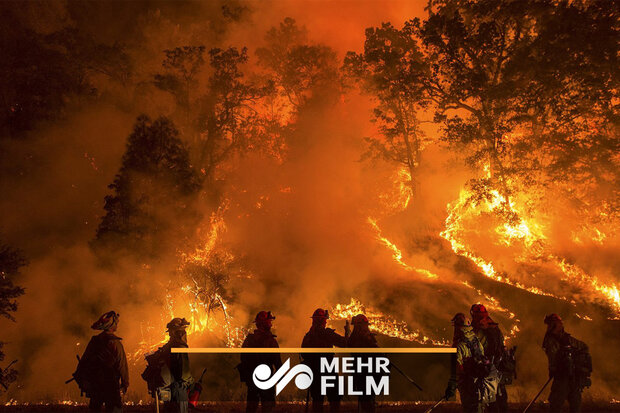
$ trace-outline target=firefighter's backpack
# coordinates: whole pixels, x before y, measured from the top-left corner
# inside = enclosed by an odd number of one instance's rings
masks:
[[[81,358],[77,355],[78,364],[74,373],[72,374],[73,378],[79,387],[82,394],[91,397],[95,394],[98,388],[101,387],[101,375],[104,367],[98,355],[102,354],[102,349],[106,343],[98,336],[93,336],[90,341]]]
[[[171,401],[171,393],[170,386],[173,382],[173,378],[170,369],[170,345],[166,345],[161,347],[156,351],[145,356],[147,366],[141,376],[147,383],[148,390],[152,394],[156,393],[161,401]]]
[[[488,359],[480,350],[478,338],[474,336],[472,340],[465,339],[466,344],[472,354],[471,363],[472,364],[468,370],[472,373],[475,378],[476,388],[478,399],[483,405],[487,405],[496,401],[497,394],[500,382],[500,375],[492,361]]]

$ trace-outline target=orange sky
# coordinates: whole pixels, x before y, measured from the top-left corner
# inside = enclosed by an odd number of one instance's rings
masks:
[[[282,21],[286,17],[292,17],[301,25],[306,26],[312,39],[331,46],[342,53],[351,50],[359,51],[363,45],[365,37],[363,32],[367,27],[376,26],[388,21],[400,28],[406,20],[422,16],[427,2],[420,0],[405,1],[401,0],[338,0],[334,1],[322,0],[277,0],[263,3],[259,7],[257,3],[249,3],[255,5],[253,20],[256,27],[242,34],[233,34],[233,38],[240,40],[240,44],[251,42],[255,38],[257,33],[263,33],[275,24]],[[253,37],[249,40],[246,36]]]

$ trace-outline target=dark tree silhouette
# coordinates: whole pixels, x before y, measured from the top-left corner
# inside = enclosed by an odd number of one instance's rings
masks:
[[[260,87],[245,79],[240,67],[248,62],[247,48],[240,49],[232,47],[227,49],[214,48],[208,51],[208,67],[205,63],[205,46],[185,46],[166,51],[166,58],[163,63],[166,72],[155,76],[156,86],[173,94],[179,107],[184,113],[187,140],[191,142],[192,150],[195,161],[205,178],[206,189],[213,192],[215,185],[215,174],[217,167],[231,156],[256,145],[250,141],[252,136],[251,131],[257,120],[256,110],[252,107],[254,102],[264,96],[269,89],[265,87]],[[200,83],[201,78],[206,78],[206,82]],[[203,71],[205,76],[197,76]]]
[[[204,58],[205,46],[185,46],[163,51],[166,57],[161,65],[168,71],[165,73],[155,75],[155,85],[161,89],[170,92],[174,96],[180,108],[184,111],[187,123],[191,125],[192,119],[192,90],[198,85],[197,76],[205,63]]]
[[[298,27],[293,18],[285,18],[279,26],[271,28],[265,36],[266,46],[257,49],[256,53],[259,59],[259,64],[269,71],[270,80],[278,87],[278,91],[285,96],[291,105],[297,110],[305,104],[312,94],[324,90],[333,91],[334,86],[338,84],[338,65],[335,51],[327,46],[320,44],[309,44],[306,27]]]
[[[138,117],[133,133],[129,136],[121,167],[110,187],[114,194],[105,197],[105,214],[97,230],[95,246],[105,246],[120,247],[140,253],[151,254],[191,233],[187,228],[196,218],[196,213],[192,207],[192,202],[197,196],[200,185],[197,175],[190,164],[188,152],[179,138],[178,133],[171,121],[162,117],[153,122],[145,115]]]
[[[264,96],[267,90],[244,79],[244,75],[240,67],[248,62],[247,48],[239,50],[235,48],[221,49],[214,48],[209,51],[210,64],[212,73],[208,80],[207,92],[199,98],[199,122],[200,138],[198,144],[199,163],[203,168],[207,179],[212,181],[217,167],[235,153],[241,153],[253,146],[251,130],[258,115],[253,107],[254,102]]]
[[[403,165],[409,170],[413,188],[416,177],[416,169],[420,162],[421,152],[425,138],[424,134],[420,128],[418,113],[427,106],[426,92],[422,80],[428,73],[429,67],[415,40],[411,26],[398,30],[389,23],[385,23],[380,27],[367,29],[363,53],[348,52],[346,56],[343,69],[350,77],[361,82],[362,89],[376,98],[376,105],[374,111],[374,119],[382,135],[382,138],[366,138],[370,148],[364,157],[381,157]]]
[[[121,44],[106,45],[94,40],[92,36],[75,29],[63,29],[43,35],[29,27],[23,11],[16,7],[16,2],[1,2],[0,7],[0,49],[4,55],[0,62],[0,138],[19,137],[25,132],[32,129],[39,121],[52,120],[63,116],[69,103],[79,99],[95,99],[97,94],[91,78],[91,74],[102,74],[121,82],[126,82],[129,78],[131,69],[129,60]]]
[[[469,2],[447,0],[431,2],[427,20],[409,22],[423,46],[431,67],[429,74],[424,80],[428,95],[436,105],[435,119],[444,125],[443,138],[456,147],[466,147],[469,151],[468,161],[479,169],[488,168],[488,174],[479,180],[474,187],[486,192],[490,188],[501,190],[507,203],[511,190],[511,178],[519,178],[519,184],[536,182],[544,184],[553,181],[580,162],[574,158],[575,151],[585,155],[584,147],[594,148],[596,142],[605,141],[602,165],[609,164],[611,153],[618,148],[603,137],[610,121],[617,118],[618,46],[617,40],[619,8],[602,1],[572,2],[557,2],[549,0],[511,1],[488,0]],[[542,149],[533,157],[533,147]]]
[[[24,25],[10,6],[11,1],[0,5],[0,47],[3,57],[0,61],[0,137],[18,136],[23,132],[31,129],[37,121],[52,119],[61,115],[68,97],[87,90],[83,73],[69,61],[66,55],[52,36],[45,36],[35,32]]]
[[[15,322],[12,313],[17,310],[17,304],[16,299],[20,296],[24,294],[24,289],[18,286],[13,283],[13,278],[19,274],[20,268],[27,263],[20,251],[13,249],[5,244],[0,244],[0,316]],[[12,363],[6,367],[0,366],[0,385],[6,390],[11,382],[15,380],[17,375],[17,371],[11,367]],[[2,349],[4,343],[0,342],[0,361],[4,360],[5,356]]]

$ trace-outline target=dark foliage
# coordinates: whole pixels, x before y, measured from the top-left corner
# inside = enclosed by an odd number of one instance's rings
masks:
[[[13,249],[5,244],[0,244],[0,316],[15,322],[15,320],[11,313],[17,311],[17,304],[16,299],[24,293],[24,289],[18,286],[13,283],[13,278],[19,274],[20,268],[27,263],[20,251]],[[6,390],[9,384],[15,380],[17,376],[17,371],[10,366],[4,367],[0,366],[0,385]],[[2,349],[4,343],[0,342],[0,361],[4,360],[5,356]]]
[[[90,81],[90,74],[102,74],[121,82],[126,82],[130,75],[131,66],[121,44],[106,45],[95,41],[93,37],[74,29],[63,29],[47,34],[38,33],[25,24],[15,2],[1,2],[0,7],[0,48],[2,55],[0,63],[0,138],[20,137],[23,133],[31,129],[40,121],[52,120],[64,116],[69,102],[78,99],[91,99],[98,93]]]
[[[104,208],[106,212],[97,231],[95,245],[109,245],[147,254],[152,254],[165,245],[168,238],[174,240],[186,233],[185,229],[196,217],[196,213],[192,208],[192,202],[198,194],[200,183],[195,171],[190,164],[188,152],[178,136],[178,132],[171,121],[162,117],[152,122],[147,116],[140,116],[137,120],[133,133],[129,136],[126,149],[120,170],[110,187],[113,191],[112,195],[106,196]]]

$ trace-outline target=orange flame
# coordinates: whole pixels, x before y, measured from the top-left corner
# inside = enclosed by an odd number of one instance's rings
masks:
[[[330,309],[330,314],[337,320],[344,320],[349,319],[358,314],[363,314],[369,319],[370,325],[370,330],[387,336],[397,338],[408,341],[413,341],[422,344],[431,344],[437,346],[450,346],[450,342],[444,339],[435,338],[435,339],[428,337],[418,330],[411,330],[404,321],[398,321],[393,318],[378,311],[365,306],[358,299],[352,298],[350,304],[338,304]]]
[[[524,219],[525,214],[517,207],[511,198],[507,202],[505,197],[495,190],[490,191],[491,197],[475,203],[471,201],[473,193],[467,189],[462,189],[457,201],[448,205],[449,214],[445,222],[445,230],[440,233],[443,238],[449,241],[454,252],[469,259],[480,268],[483,275],[496,281],[539,295],[549,296],[566,301],[575,303],[573,299],[558,295],[534,285],[526,285],[497,272],[493,263],[483,258],[466,245],[464,238],[464,218],[478,218],[483,214],[493,213],[501,207],[507,207],[512,214],[518,218],[516,222],[510,222],[506,220],[495,228],[499,245],[511,246],[518,241],[527,248],[528,256],[517,256],[516,261],[525,261],[531,256],[554,264],[563,273],[561,280],[568,282],[591,295],[594,293],[593,300],[605,303],[613,312],[616,318],[620,317],[620,292],[617,285],[602,283],[597,277],[588,274],[576,265],[568,263],[563,259],[549,252],[550,248],[547,244],[543,226],[529,220]]]

